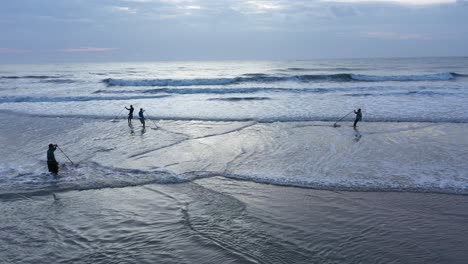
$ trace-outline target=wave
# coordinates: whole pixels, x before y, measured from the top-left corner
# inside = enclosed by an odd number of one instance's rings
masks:
[[[422,86],[420,91],[407,91],[404,89],[415,89],[413,88],[398,87],[395,92],[395,87],[381,86],[374,86],[370,87],[360,86],[357,87],[344,87],[322,88],[287,88],[261,87],[239,88],[230,88],[226,87],[214,88],[162,88],[126,90],[98,90],[93,93],[98,94],[188,94],[218,94],[222,95],[227,94],[243,94],[266,93],[315,93],[319,94],[332,93],[346,93],[345,96],[388,96],[425,95],[456,95],[455,93],[440,91],[428,91]],[[349,93],[350,92],[357,92],[355,93]]]
[[[1,76],[0,79],[49,79],[60,78],[64,76],[56,76],[38,75],[30,75],[28,76]]]
[[[214,171],[195,171],[177,174],[167,170],[144,170],[107,167],[94,162],[81,162],[76,166],[61,164],[59,177],[55,177],[44,171],[44,166],[39,164],[27,167],[0,167],[2,178],[0,182],[0,199],[28,199],[28,196],[47,195],[58,192],[90,190],[108,188],[120,188],[146,185],[151,184],[176,184],[193,181],[201,178],[222,177],[231,179],[283,186],[329,190],[362,191],[416,192],[456,194],[468,195],[468,185],[463,181],[440,182],[436,181],[416,182],[408,186],[406,180],[400,183],[383,179],[361,181],[352,178],[345,180],[332,181],[328,179],[319,179],[303,177],[298,178],[265,176],[253,174],[236,174]]]
[[[44,166],[39,164],[33,167],[26,168],[24,167],[0,167],[0,173],[2,176],[0,183],[0,198],[14,198],[23,195],[40,195],[73,190],[84,190],[108,188],[117,188],[142,185],[151,184],[162,184],[181,183],[191,180],[191,176],[181,175],[177,175],[165,170],[154,170],[146,171],[102,166],[97,163],[91,162],[80,162],[78,166],[63,164],[60,167],[59,177],[55,177],[43,170]]]
[[[342,114],[338,115],[314,116],[298,117],[294,116],[290,117],[221,117],[180,116],[172,115],[151,115],[151,120],[170,121],[195,121],[218,122],[250,122],[254,121],[258,123],[281,123],[304,122],[325,122],[319,126],[333,126],[333,123],[342,118]],[[456,123],[463,124],[468,123],[468,118],[464,117],[446,117],[428,116],[420,117],[408,116],[404,117],[380,116],[366,116],[364,119],[365,122],[386,123],[431,123],[435,124],[440,123]],[[4,114],[20,116],[54,118],[73,118],[99,120],[114,120],[116,116],[112,115],[69,114],[50,114],[36,113],[22,112],[3,109],[0,109],[0,114]],[[341,121],[344,122],[351,121],[355,118],[347,117]],[[119,119],[126,119],[126,117],[122,117]]]
[[[243,74],[242,76],[253,77],[267,77],[268,75],[269,74],[259,73],[245,73],[247,74]]]
[[[458,77],[468,77],[468,74],[453,73],[451,73],[453,76]]]
[[[77,81],[69,79],[57,79],[53,78],[55,79],[45,79],[40,81],[40,82],[44,83],[48,83],[65,84],[76,83]]]
[[[141,93],[156,94],[160,93],[175,94],[246,94],[262,92],[288,92],[292,93],[307,92],[315,93],[324,92],[329,89],[315,88],[310,89],[306,88],[260,88],[255,87],[251,88],[161,88],[155,89],[137,90],[139,91],[131,90],[120,90],[118,91],[98,90],[93,93],[111,93],[109,94],[118,93],[116,94],[125,93]]]
[[[410,81],[449,81],[461,76],[460,74],[447,72],[445,73],[426,74],[416,75],[390,75],[386,76],[370,75],[342,73],[335,74],[297,75],[290,76],[280,75],[276,76],[263,74],[253,74],[230,78],[206,78],[184,79],[118,79],[110,78],[104,79],[101,81],[109,86],[197,86],[229,85],[245,83],[262,83],[285,82],[300,82],[304,83],[315,82],[376,82],[397,81],[401,82]]]
[[[307,68],[295,67],[292,67],[284,69],[279,69],[279,71],[287,72],[291,72],[310,71],[353,71],[366,70],[366,68],[357,68],[339,67],[333,67],[325,68],[327,67],[313,68]]]
[[[214,101],[258,101],[269,100],[272,98],[266,97],[228,97],[224,98],[211,98],[207,100]]]
[[[419,75],[406,75],[384,76],[365,75],[357,74],[352,75],[353,80],[371,82],[394,81],[446,81],[455,79],[456,76],[455,73],[446,72],[446,73],[425,74]]]
[[[360,97],[375,96],[412,96],[416,95],[435,96],[459,96],[459,94],[452,93],[448,92],[444,92],[426,91],[410,91],[408,92],[398,92],[378,93],[360,93],[344,94],[344,96]]]
[[[41,97],[19,96],[8,96],[0,97],[0,103],[30,103],[51,102],[75,102],[98,101],[104,101],[125,100],[148,99],[155,99],[167,97],[171,95],[156,95],[154,96],[93,96],[95,97],[89,96],[65,97]]]
[[[169,94],[249,94],[262,92],[293,93],[329,93],[338,92],[361,91],[380,91],[389,87],[374,86],[376,87],[357,87],[319,88],[285,88],[263,87],[237,88],[167,88],[160,88],[136,90],[95,90],[95,94],[147,94],[145,93],[154,94],[164,93]]]
[[[243,79],[240,77],[238,78],[228,78],[206,79],[189,79],[185,80],[167,79],[139,79],[135,80],[123,79],[117,79],[109,78],[102,80],[109,86],[183,86],[206,85],[224,85],[238,83],[238,79]]]
[[[350,180],[347,182],[337,182],[315,181],[311,181],[303,178],[298,180],[289,178],[281,177],[275,178],[250,175],[226,174],[228,175],[219,175],[226,178],[245,181],[252,181],[258,183],[269,184],[281,186],[305,188],[324,190],[341,191],[368,192],[405,192],[428,193],[455,194],[468,195],[468,186],[462,183],[442,184],[435,182],[429,182],[422,184],[415,183],[412,187],[404,183],[398,184],[399,183],[389,182],[385,183],[368,181],[360,182]]]

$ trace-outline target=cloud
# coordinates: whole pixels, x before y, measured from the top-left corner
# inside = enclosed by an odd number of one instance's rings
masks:
[[[329,2],[350,3],[394,3],[406,5],[424,5],[445,4],[453,4],[457,3],[457,0],[322,0],[321,1],[325,2]]]
[[[201,6],[194,5],[191,5],[183,7],[185,9],[192,9],[197,10],[201,9]]]
[[[331,7],[330,8],[331,12],[337,17],[349,17],[356,16],[357,14],[354,8],[350,6],[333,6]]]
[[[108,48],[90,47],[80,47],[78,48],[72,48],[62,49],[59,51],[66,52],[103,52],[117,50],[119,49],[115,48]]]
[[[386,40],[427,40],[432,39],[428,36],[423,34],[408,33],[388,32],[365,32],[364,35],[365,36],[369,38],[381,39]]]
[[[117,12],[122,12],[134,14],[137,13],[137,10],[129,7],[118,6],[114,6],[113,8],[112,6],[112,11]]]
[[[231,5],[230,8],[241,13],[246,14],[261,14],[268,13],[274,11],[279,11],[287,9],[289,5],[288,3],[282,3],[282,1],[260,0],[247,0],[245,1],[240,1],[235,4]]]
[[[32,52],[29,50],[18,49],[6,48],[0,48],[0,54],[12,54],[23,53]]]
[[[315,57],[382,56],[407,55],[411,50],[418,54],[430,56],[449,54],[467,55],[468,35],[468,10],[467,0],[279,0],[95,0],[91,1],[75,0],[42,0],[24,1],[0,1],[0,49],[1,63],[8,61],[72,61],[91,60],[102,61],[168,59],[184,60],[188,59],[265,58],[311,58]]]
[[[119,1],[134,3],[148,3],[153,1],[151,0],[121,0]]]

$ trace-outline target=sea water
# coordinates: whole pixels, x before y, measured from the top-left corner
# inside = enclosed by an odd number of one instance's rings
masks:
[[[335,121],[354,109],[362,107],[365,121],[385,122],[390,121],[403,122],[468,122],[468,110],[466,106],[468,75],[468,58],[428,58],[424,59],[368,59],[316,61],[214,62],[107,63],[103,64],[9,65],[2,65],[0,69],[0,103],[3,111],[53,117],[114,118],[125,105],[133,104],[136,108],[144,107],[154,119],[179,120],[239,120],[254,119],[258,121]]]
[[[75,188],[101,187],[95,182],[87,180],[91,171],[108,186],[138,185],[148,182],[179,182],[209,175],[223,175],[241,179],[306,187],[332,187],[368,189],[418,189],[424,191],[465,192],[468,188],[468,172],[463,164],[467,153],[466,124],[468,120],[468,58],[421,58],[417,59],[368,59],[301,61],[251,61],[123,63],[28,65],[3,65],[0,69],[0,110],[7,124],[1,134],[4,144],[0,169],[3,175],[0,185],[0,192],[15,192],[15,188],[41,190],[47,180],[40,179],[37,187],[32,183],[44,168],[37,165],[43,162],[44,146],[52,142],[62,144],[76,160],[86,158],[91,163],[79,169],[67,172],[84,178]],[[125,137],[129,132],[124,122],[129,105],[133,105],[137,112],[144,107],[147,126],[157,128],[156,120],[163,127],[158,131],[150,130],[145,139],[136,144]],[[354,132],[350,127],[355,116],[351,111],[362,108],[364,122],[373,122]],[[199,144],[204,141],[219,151],[207,150],[203,145],[193,146],[188,151],[182,143]],[[342,118],[342,128],[331,128],[332,123]],[[347,142],[349,138],[357,139],[370,134],[369,140]],[[24,145],[16,145],[19,136],[24,139]],[[137,175],[129,178],[116,176],[122,174]]]
[[[72,262],[83,263],[306,263],[442,263],[463,263],[466,240],[463,235],[468,187],[466,160],[468,156],[468,58],[407,58],[298,61],[255,61],[5,65],[0,66],[0,155],[0,207],[2,211],[0,233],[0,262],[15,263]],[[46,152],[48,143],[59,144],[55,155],[60,164],[59,177],[47,173]],[[147,119],[145,129],[136,118],[129,126],[126,119],[129,105],[133,105],[136,113],[143,107]],[[363,120],[353,129],[354,110],[362,108]]]

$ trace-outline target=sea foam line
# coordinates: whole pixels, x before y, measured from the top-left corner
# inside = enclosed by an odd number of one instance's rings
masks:
[[[160,121],[195,121],[218,122],[247,122],[254,121],[260,123],[274,123],[279,122],[283,123],[296,122],[330,122],[330,126],[343,116],[339,115],[318,116],[298,117],[211,117],[189,116],[177,116],[155,115],[151,116],[151,120]],[[366,122],[387,123],[459,123],[461,124],[468,123],[468,118],[464,117],[456,118],[424,117],[394,117],[366,116],[365,120]],[[34,113],[14,111],[5,109],[0,109],[0,114],[4,114],[20,116],[40,117],[49,118],[75,118],[93,120],[114,120],[115,116],[99,114],[101,115],[83,114],[50,114]],[[354,119],[351,117],[343,119],[343,121],[350,121]],[[121,120],[126,119],[126,117],[122,115]]]
[[[415,75],[371,75],[344,73],[332,74],[302,75],[284,76],[286,75],[275,75],[255,74],[251,76],[244,76],[228,78],[205,78],[183,79],[120,79],[110,78],[104,79],[101,81],[109,86],[193,86],[202,85],[206,86],[238,84],[243,83],[262,83],[285,82],[301,82],[305,83],[312,82],[354,82],[358,81],[363,82],[374,82],[397,81],[401,82],[410,81],[445,81],[452,80],[458,77],[465,76],[462,74],[447,72],[439,73]]]

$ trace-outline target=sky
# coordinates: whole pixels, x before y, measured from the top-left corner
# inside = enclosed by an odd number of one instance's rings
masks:
[[[13,0],[0,0],[0,63],[101,62],[191,60],[275,60],[331,58],[405,57],[448,56],[468,56],[468,0]]]

